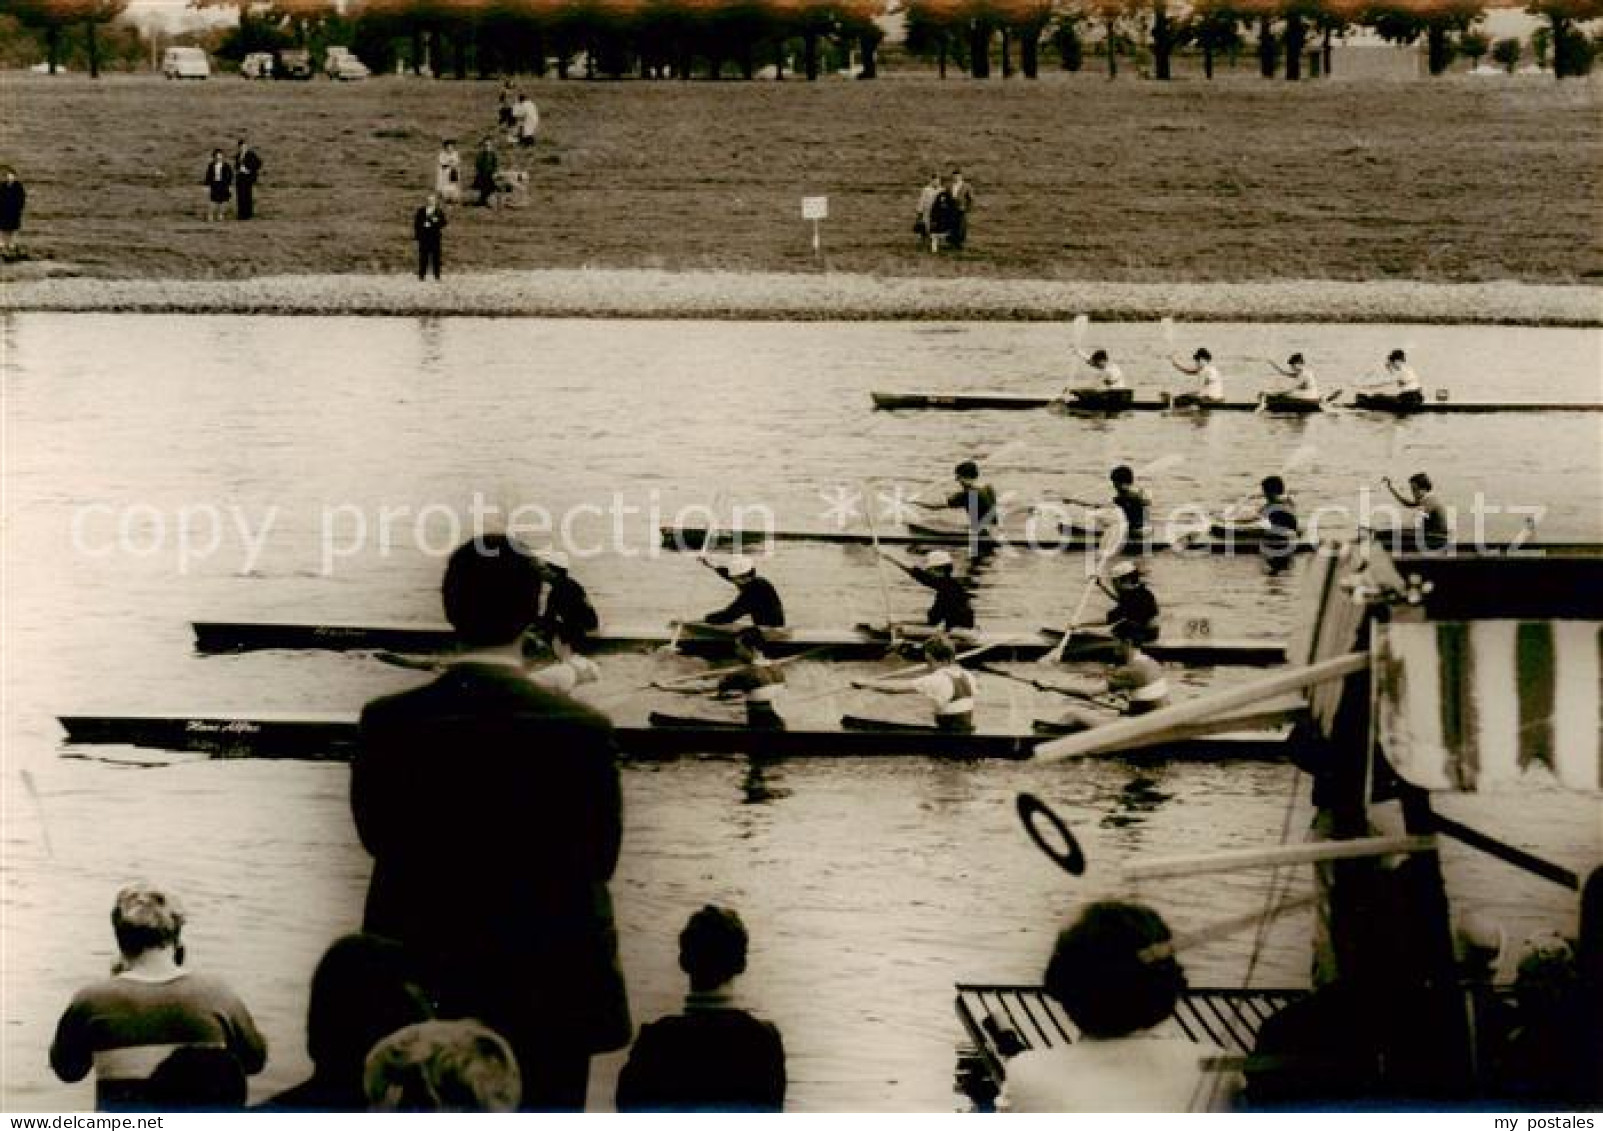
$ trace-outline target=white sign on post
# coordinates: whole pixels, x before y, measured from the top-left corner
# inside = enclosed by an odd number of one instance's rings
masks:
[[[828,196],[806,196],[801,199],[802,216],[803,220],[811,220],[813,224],[813,249],[817,254],[821,249],[820,221],[828,217]]]

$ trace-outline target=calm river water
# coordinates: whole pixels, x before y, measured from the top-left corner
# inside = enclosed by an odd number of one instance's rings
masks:
[[[190,961],[229,980],[250,1003],[273,1047],[257,1096],[300,1079],[306,980],[324,945],[357,924],[368,866],[348,817],[344,766],[179,760],[156,769],[62,758],[56,713],[177,710],[346,711],[410,678],[364,658],[321,655],[194,656],[189,620],[436,621],[439,557],[475,507],[568,516],[580,573],[609,621],[655,623],[722,604],[727,588],[688,559],[653,553],[655,520],[695,506],[767,505],[783,525],[827,526],[838,490],[943,484],[956,459],[1005,450],[987,471],[1021,496],[1101,494],[1113,463],[1162,464],[1150,485],[1160,505],[1228,502],[1283,465],[1303,505],[1363,506],[1359,489],[1427,467],[1464,523],[1478,491],[1499,505],[1544,506],[1543,536],[1603,542],[1603,462],[1598,417],[1528,415],[1377,421],[1363,416],[1065,419],[1042,413],[871,413],[870,389],[1057,389],[1065,371],[1066,328],[1007,324],[820,324],[14,315],[0,320],[5,434],[3,1033],[0,1103],[12,1110],[88,1106],[90,1088],[58,1084],[44,1060],[53,1023],[72,991],[111,960],[108,902],[118,885],[140,875],[167,884],[190,904]],[[754,936],[745,994],[784,1030],[797,1110],[943,1110],[954,1108],[952,982],[1036,979],[1059,923],[1084,899],[1131,890],[1118,869],[1133,857],[1276,843],[1308,817],[1297,775],[1282,767],[1091,764],[1057,768],[802,760],[756,769],[727,758],[626,768],[627,835],[615,891],[636,1018],[672,1009],[681,990],[674,939],[686,915],[708,900],[738,906]],[[1427,327],[1180,326],[1174,348],[1208,344],[1241,394],[1264,386],[1252,357],[1308,353],[1327,387],[1353,383],[1397,344],[1456,400],[1602,400],[1600,336],[1591,331]],[[1292,620],[1296,578],[1265,579],[1254,559],[1156,559],[1152,580],[1171,609],[1226,636],[1280,635]],[[1577,869],[1603,857],[1603,816],[1596,801],[1533,785],[1512,799],[1452,799],[1446,808]],[[768,563],[798,625],[827,626],[884,616],[871,554],[831,547],[786,546]],[[1083,582],[1078,559],[1043,555],[1001,559],[986,571],[978,603],[985,624],[1016,629],[1064,619]],[[1455,897],[1502,920],[1512,937],[1574,921],[1567,894],[1455,850],[1447,856]],[[1305,983],[1308,920],[1290,916],[1255,950],[1250,935],[1213,943],[1185,956],[1197,984]],[[1148,883],[1135,890],[1184,930],[1261,906],[1270,876],[1247,872],[1212,881]],[[1079,830],[1092,870],[1072,881],[1032,849],[1011,815],[1018,789],[1040,792]],[[1138,385],[1177,387],[1157,326],[1092,327]],[[690,663],[629,656],[612,661],[593,699],[624,719],[661,704],[638,687]],[[792,677],[818,720],[869,699],[839,692],[840,674],[806,665]],[[992,722],[1024,726],[1038,704],[994,679],[987,687]],[[609,1106],[615,1056],[595,1073],[592,1107]],[[888,578],[894,610],[914,615],[923,597]],[[1518,530],[1522,511],[1489,518],[1491,534]]]

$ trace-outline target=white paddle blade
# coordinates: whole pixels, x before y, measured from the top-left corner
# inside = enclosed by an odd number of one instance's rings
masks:
[[[1088,332],[1090,318],[1084,314],[1079,314],[1074,319],[1072,325],[1073,342],[1077,346],[1083,346]]]
[[[1175,323],[1173,318],[1169,316],[1164,316],[1160,321],[1160,327],[1164,340],[1166,344],[1172,346],[1175,341]]]
[[[1177,453],[1171,453],[1154,460],[1138,469],[1138,477],[1150,477],[1163,474],[1185,462],[1185,457]]]

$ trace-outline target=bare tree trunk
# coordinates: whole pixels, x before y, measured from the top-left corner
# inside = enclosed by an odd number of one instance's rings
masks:
[[[859,46],[861,53],[861,70],[858,77],[864,80],[869,80],[877,78],[877,49],[880,39],[878,31],[866,33],[860,36]]]
[[[1203,43],[1203,60],[1205,79],[1212,80],[1214,76],[1214,52],[1211,43]]]
[[[982,21],[976,21],[971,25],[970,38],[970,74],[977,79],[984,79],[990,77],[990,52],[991,28]]]
[[[1115,79],[1117,75],[1115,21],[1109,18],[1105,23],[1105,49],[1107,60],[1108,79]]]
[[[804,64],[805,74],[808,81],[816,81],[819,76],[819,37],[817,31],[809,29],[803,35],[804,51]]]
[[[1263,78],[1272,79],[1277,75],[1278,49],[1274,34],[1272,17],[1260,16],[1258,26],[1258,56],[1260,73]]]
[[[96,22],[90,19],[85,25],[87,52],[90,78],[99,78],[99,58]]]
[[[1011,78],[1013,69],[1011,55],[1011,36],[1008,28],[1004,26],[1000,31],[1000,55],[1003,79]]]
[[[1153,12],[1152,44],[1154,57],[1155,79],[1166,82],[1172,78],[1171,57],[1173,46],[1173,30],[1168,15],[1165,0],[1154,0]]]
[[[1291,14],[1286,17],[1284,36],[1285,75],[1286,81],[1300,81],[1302,74],[1302,57],[1306,42],[1306,25],[1301,15]]]

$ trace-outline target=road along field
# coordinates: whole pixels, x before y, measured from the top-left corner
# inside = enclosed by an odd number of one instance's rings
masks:
[[[530,81],[544,124],[533,151],[501,146],[502,167],[528,173],[528,187],[497,209],[454,208],[444,247],[447,274],[553,267],[847,273],[881,276],[1173,282],[1323,280],[1594,282],[1603,276],[1603,132],[1596,128],[1603,84],[1512,79],[1274,84],[1243,77],[1164,84],[1081,75],[1028,83],[896,76],[874,83],[603,83]],[[230,76],[184,85],[149,77],[89,79],[5,76],[0,159],[16,165],[31,194],[23,234],[32,259],[0,274],[14,280],[64,273],[104,278],[237,279],[266,275],[403,273],[412,267],[411,213],[432,185],[440,139],[456,138],[469,176],[474,145],[494,121],[496,84],[385,77],[358,84],[254,84]],[[978,193],[967,250],[931,256],[911,233],[916,191],[929,172],[961,166]],[[266,158],[253,222],[207,223],[201,174],[213,146],[230,152],[243,134]],[[804,194],[830,198],[818,257],[799,206]]]

